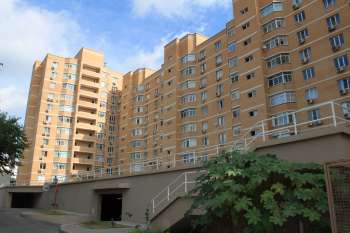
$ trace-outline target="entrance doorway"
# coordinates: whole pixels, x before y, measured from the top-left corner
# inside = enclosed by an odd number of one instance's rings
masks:
[[[36,202],[39,197],[39,194],[33,193],[12,193],[11,209],[12,208],[34,208]]]
[[[111,221],[112,219],[116,221],[121,221],[122,209],[122,194],[104,194],[102,195],[101,196],[101,221]]]

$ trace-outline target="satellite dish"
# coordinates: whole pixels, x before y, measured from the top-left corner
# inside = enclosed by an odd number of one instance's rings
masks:
[[[43,191],[45,192],[49,191],[50,187],[50,183],[46,182],[46,184],[45,182],[42,188]]]

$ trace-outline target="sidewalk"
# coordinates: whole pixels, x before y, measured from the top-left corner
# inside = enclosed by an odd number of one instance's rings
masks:
[[[82,227],[80,223],[86,222],[92,219],[87,215],[69,212],[63,211],[58,210],[57,212],[52,212],[44,210],[29,210],[20,213],[21,217],[30,218],[41,221],[55,224],[60,225],[60,233],[127,233],[134,228],[138,224],[127,222],[117,222],[117,224],[125,225],[131,228],[121,228],[99,229],[90,229]]]

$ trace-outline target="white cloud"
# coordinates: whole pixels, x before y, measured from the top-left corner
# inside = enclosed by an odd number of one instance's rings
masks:
[[[26,94],[23,90],[19,90],[14,86],[10,86],[8,87],[1,87],[0,90],[0,110],[9,112],[13,112],[17,113],[18,110],[26,109],[26,103],[27,99]]]
[[[71,56],[70,52],[75,51],[80,47],[83,40],[81,30],[78,24],[67,12],[62,11],[58,12],[54,12],[46,10],[26,4],[23,0],[0,0],[0,62],[4,63],[4,67],[0,73],[1,100],[7,96],[3,96],[7,94],[12,98],[18,98],[18,100],[13,100],[7,103],[2,102],[0,106],[12,111],[16,109],[22,108],[22,117],[25,110],[22,105],[17,103],[23,102],[19,94],[12,97],[11,91],[16,85],[16,91],[22,94],[27,93],[29,86],[32,67],[35,60],[44,58],[47,53],[52,53]]]
[[[164,17],[169,18],[186,18],[193,17],[195,20],[195,16],[201,11],[205,9],[212,8],[224,7],[226,8],[231,6],[233,0],[132,0],[132,8],[134,15],[142,17],[151,14],[156,13]]]

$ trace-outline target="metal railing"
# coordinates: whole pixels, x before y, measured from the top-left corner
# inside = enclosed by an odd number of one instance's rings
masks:
[[[107,168],[98,168],[91,171],[85,171],[66,176],[64,180],[60,180],[60,182],[72,182],[118,176],[124,176],[155,172],[172,169],[178,169],[199,166],[205,161],[213,158],[224,151],[248,151],[252,149],[258,144],[295,135],[303,135],[313,131],[316,129],[334,127],[350,123],[350,110],[348,106],[344,106],[335,102],[332,101],[313,105],[296,111],[291,112],[280,118],[274,117],[260,121],[248,128],[242,129],[242,133],[235,140],[211,146],[202,146],[179,153],[146,160],[129,161],[121,160],[117,162],[118,165]],[[34,184],[44,183],[44,181],[33,181]]]

